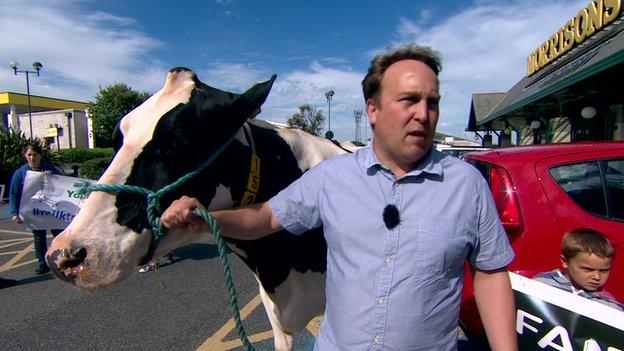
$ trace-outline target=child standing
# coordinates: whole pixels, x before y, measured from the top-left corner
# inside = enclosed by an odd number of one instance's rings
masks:
[[[549,272],[538,274],[534,279],[558,288],[601,303],[624,312],[624,306],[616,301],[611,294],[603,290],[611,269],[611,263],[616,253],[609,241],[599,233],[590,229],[577,229],[567,233],[563,237],[561,247],[561,261],[563,269],[559,269]]]

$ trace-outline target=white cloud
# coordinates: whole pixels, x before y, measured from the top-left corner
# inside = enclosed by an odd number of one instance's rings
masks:
[[[219,89],[239,93],[256,83],[268,79],[272,73],[260,68],[256,68],[253,64],[247,64],[239,63],[233,64],[222,62],[214,62],[206,68],[197,70],[196,73],[200,80],[206,84]]]
[[[325,116],[328,117],[328,107],[325,93],[331,89],[335,93],[331,103],[331,117],[332,129],[340,139],[353,139],[354,128],[353,115],[354,105],[363,108],[363,101],[360,84],[363,76],[361,72],[329,68],[314,60],[307,70],[302,70],[286,73],[283,77],[279,77],[263,109],[262,118],[283,122],[298,110],[298,106],[305,103],[310,103],[313,107],[322,109]]]
[[[462,136],[467,124],[472,93],[483,92],[506,92],[525,75],[526,67],[526,57],[571,17],[575,16],[579,9],[586,6],[586,0],[566,1],[562,0],[546,1],[529,1],[505,3],[489,1],[479,3],[473,7],[449,17],[433,26],[421,26],[407,18],[401,18],[397,27],[398,40],[391,44],[414,42],[432,47],[441,53],[443,58],[443,70],[440,75],[442,92],[441,117],[438,130],[442,132]]]
[[[29,4],[16,0],[0,1],[0,32],[5,34],[0,42],[0,64],[17,59],[25,69],[35,60],[43,62],[42,76],[30,79],[32,94],[79,100],[91,100],[99,88],[115,82],[123,82],[140,91],[154,92],[162,87],[170,65],[155,58],[158,50],[167,49],[166,44],[147,34],[135,18],[99,11],[85,12],[81,3],[61,0]],[[412,17],[405,15],[397,19],[395,36],[386,40],[388,46],[411,42],[432,46],[442,54],[444,68],[441,74],[442,90],[442,114],[438,129],[442,132],[462,136],[468,119],[471,94],[478,92],[507,91],[524,75],[527,55],[585,6],[588,0],[552,0],[547,2],[535,0],[506,2],[486,0],[477,2],[472,6],[451,16],[426,8],[415,11]],[[262,118],[283,122],[303,103],[309,103],[327,113],[326,91],[332,89],[336,92],[331,105],[332,128],[339,138],[350,139],[354,133],[353,108],[364,108],[360,83],[366,71],[349,68],[366,61],[386,48],[362,48],[368,51],[364,57],[350,58],[341,57],[339,53],[322,57],[303,56],[296,60],[309,60],[308,68],[290,69],[282,67],[267,67],[255,62],[231,63],[207,60],[204,67],[195,67],[200,79],[215,88],[239,92],[257,82],[268,79],[273,72],[278,73],[278,79],[263,109]],[[23,92],[25,88],[25,77],[17,77],[8,69],[0,69],[0,90]],[[318,44],[294,42],[295,45],[313,47]],[[244,56],[258,62],[263,59],[252,54]],[[232,4],[232,0],[218,0],[221,5]],[[282,52],[273,52],[277,57],[284,56]]]
[[[21,63],[21,68],[27,68],[33,60],[41,61],[43,65],[40,77],[31,80],[31,90],[33,95],[45,95],[78,100],[89,100],[97,93],[98,87],[107,85],[114,82],[124,82],[137,90],[153,92],[161,86],[167,72],[158,61],[151,58],[151,52],[164,44],[133,28],[136,23],[134,19],[100,12],[83,13],[70,2],[37,3],[31,4],[19,1],[8,1],[0,4],[0,32],[5,33],[0,43],[0,63],[15,60]],[[8,70],[0,70],[0,89],[20,92],[24,91],[25,79],[16,77]]]

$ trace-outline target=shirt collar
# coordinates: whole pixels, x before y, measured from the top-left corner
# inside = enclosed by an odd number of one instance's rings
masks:
[[[426,173],[434,175],[442,176],[443,172],[441,161],[444,155],[435,150],[435,146],[432,146],[428,153],[421,160],[415,169],[404,176],[418,176],[422,173]],[[380,162],[373,150],[372,144],[359,150],[356,155],[356,158],[362,167],[367,170],[367,174],[373,174],[380,170],[390,172],[390,170]]]

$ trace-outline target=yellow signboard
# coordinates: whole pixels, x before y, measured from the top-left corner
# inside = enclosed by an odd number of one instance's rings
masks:
[[[47,128],[46,131],[45,136],[46,138],[51,137],[57,137],[58,135],[58,129],[57,127],[53,127],[51,128]]]
[[[622,8],[621,4],[621,0],[591,0],[587,6],[579,11],[576,17],[570,19],[555,33],[547,40],[529,55],[528,60],[527,76],[530,76],[575,46],[581,43],[601,29],[616,19],[620,14]]]

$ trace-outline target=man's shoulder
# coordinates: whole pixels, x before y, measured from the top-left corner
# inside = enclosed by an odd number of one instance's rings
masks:
[[[356,150],[355,152],[351,153],[345,153],[332,156],[320,162],[316,167],[327,168],[327,167],[344,166],[349,164],[353,162],[356,158],[356,154],[360,152],[360,150]]]
[[[448,173],[455,174],[460,174],[464,177],[473,180],[481,180],[482,176],[480,172],[472,165],[467,162],[460,159],[454,156],[449,155],[436,150],[432,150],[434,153],[436,158],[442,167],[443,171]]]

